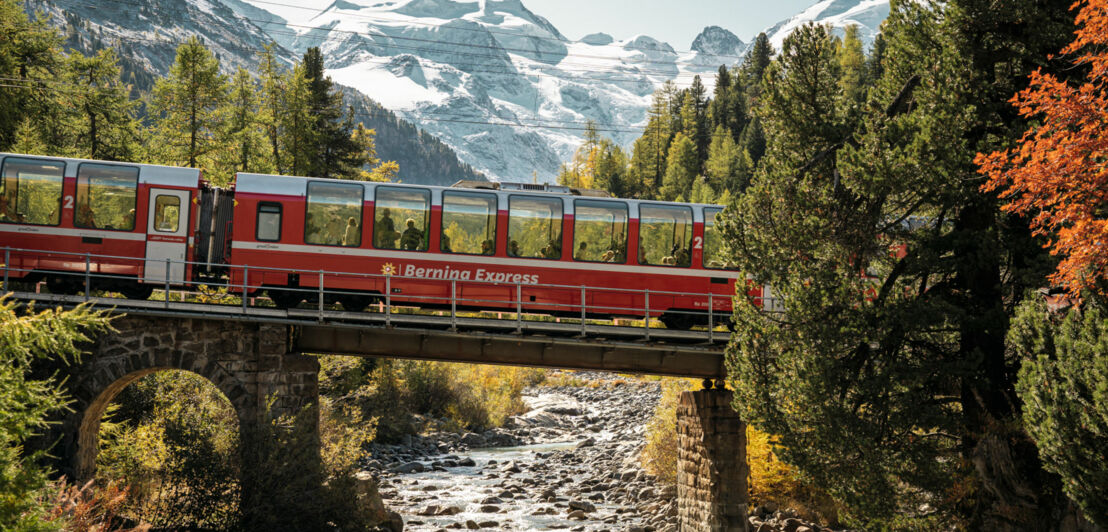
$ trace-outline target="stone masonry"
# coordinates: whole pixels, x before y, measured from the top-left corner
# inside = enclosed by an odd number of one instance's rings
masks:
[[[729,390],[706,390],[682,392],[677,410],[678,457],[677,480],[678,529],[683,532],[744,532],[748,531],[747,510],[747,475],[745,425],[731,406],[732,394]]]
[[[60,472],[82,483],[94,477],[100,420],[107,406],[122,389],[144,376],[163,370],[183,370],[193,372],[211,381],[233,405],[237,415],[244,449],[251,447],[248,439],[271,416],[297,413],[306,407],[314,410],[306,417],[312,425],[306,432],[318,447],[318,361],[313,357],[289,353],[289,326],[216,320],[124,316],[111,322],[117,331],[104,334],[87,348],[79,363],[66,368],[68,390],[73,399],[72,408],[47,437],[49,443],[57,442],[52,449]],[[251,475],[244,475],[243,496],[254,491],[247,483]],[[251,457],[243,456],[244,468]]]

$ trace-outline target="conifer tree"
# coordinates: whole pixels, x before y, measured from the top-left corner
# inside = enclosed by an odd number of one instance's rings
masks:
[[[304,53],[303,64],[308,84],[310,110],[313,115],[314,135],[314,148],[307,153],[308,159],[307,168],[308,174],[317,177],[356,178],[362,168],[368,161],[364,147],[354,140],[354,123],[352,111],[344,104],[341,93],[335,88],[331,79],[324,75],[324,63],[320,49],[313,46]]]
[[[668,201],[676,201],[680,198],[687,198],[691,190],[693,183],[699,172],[699,159],[697,155],[695,142],[683,133],[678,133],[671,144],[667,158],[667,168],[662,187],[659,194],[660,199]]]
[[[278,129],[280,137],[281,158],[290,174],[301,176],[310,176],[310,170],[315,144],[315,136],[312,129],[314,125],[315,115],[312,111],[309,81],[303,64],[296,64],[288,74],[286,84],[281,94],[280,125]]]
[[[224,117],[223,113],[228,96],[228,85],[226,77],[219,72],[219,62],[197,36],[193,36],[179,46],[168,76],[159,80],[154,87],[150,107],[154,122],[154,132],[156,139],[155,153],[166,163],[196,167],[210,163],[215,153],[221,146],[220,131]]]
[[[57,80],[62,69],[61,36],[43,19],[31,21],[24,10],[24,3],[16,0],[0,0],[0,58],[0,76],[12,81],[0,88],[0,150],[7,150],[15,141],[16,133],[26,118],[38,119],[57,106],[58,86],[39,82],[42,80]]]
[[[749,99],[756,99],[760,93],[762,77],[765,71],[769,66],[775,53],[767,35],[763,32],[757,36],[751,48],[744,58],[741,69],[741,75],[745,80]]]
[[[87,158],[107,160],[132,160],[137,139],[137,124],[133,115],[138,102],[130,99],[130,88],[121,82],[121,71],[114,51],[108,47],[88,57],[74,51],[67,58],[66,83],[74,87],[67,104],[75,110],[75,131],[76,153]]]
[[[841,122],[842,87],[833,71],[842,68],[825,39],[810,39],[818,29],[798,29],[767,76],[758,115],[764,117],[768,149],[751,187],[722,222],[743,273],[771,287],[782,311],[771,315],[741,301],[736,305],[737,339],[728,357],[737,392],[735,404],[747,421],[781,437],[782,457],[878,528],[917,525],[925,529],[1042,530],[1055,528],[1067,506],[1056,478],[1044,471],[1034,446],[1020,426],[1014,383],[1016,361],[1004,347],[1011,309],[1049,270],[1049,262],[1024,228],[997,216],[997,198],[979,191],[973,156],[1017,136],[1025,124],[1006,102],[1033,68],[1058,69],[1042,58],[1062,45],[1073,28],[1066,1],[1011,3],[1004,10],[980,0],[955,0],[939,4],[895,2],[883,29],[886,40],[882,76],[871,94],[888,107],[867,109],[859,131]],[[796,60],[818,68],[809,93],[792,91],[801,69],[776,67]],[[902,514],[926,503],[936,510],[930,516]]]
[[[635,197],[653,198],[659,193],[666,168],[666,156],[673,129],[673,121],[669,98],[672,93],[664,87],[654,93],[651,107],[648,112],[648,122],[641,137],[635,141],[632,156],[632,170],[635,180]]]
[[[230,95],[227,102],[227,107],[223,114],[225,118],[222,135],[226,147],[221,158],[222,172],[229,178],[234,172],[266,172],[272,169],[267,156],[266,140],[258,122],[259,111],[258,84],[244,68],[240,67],[230,82]]]
[[[713,134],[708,157],[705,166],[707,181],[716,191],[728,190],[735,194],[744,191],[752,176],[753,166],[748,155],[738,146],[730,132],[722,126],[718,126]]]
[[[862,43],[857,25],[850,25],[846,29],[838,50],[838,59],[840,70],[839,82],[841,95],[844,100],[843,110],[852,116],[849,121],[855,120],[865,99],[866,88],[863,84],[867,79],[866,69],[867,65]]]
[[[283,93],[288,81],[288,72],[279,65],[273,50],[273,44],[266,44],[262,53],[259,68],[260,85],[258,122],[261,126],[268,143],[272,165],[278,174],[285,173],[281,150],[281,127],[283,119]]]

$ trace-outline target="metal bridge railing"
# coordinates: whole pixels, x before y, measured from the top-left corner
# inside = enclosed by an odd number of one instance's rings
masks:
[[[210,299],[224,297],[211,295],[210,288],[225,289],[228,296],[240,295],[243,314],[256,305],[250,305],[251,295],[261,290],[278,290],[285,293],[298,294],[314,305],[319,322],[323,322],[326,304],[350,298],[370,298],[370,304],[379,304],[386,326],[391,326],[398,307],[394,304],[394,281],[403,280],[421,286],[440,287],[429,294],[404,294],[402,299],[412,305],[430,309],[449,309],[450,328],[457,329],[460,311],[505,313],[514,311],[516,333],[522,333],[525,314],[547,314],[579,320],[581,337],[587,336],[589,319],[601,315],[644,320],[641,327],[643,339],[650,340],[652,320],[664,314],[688,317],[687,325],[706,328],[709,343],[716,340],[719,326],[726,325],[727,312],[722,319],[716,307],[725,296],[721,294],[560,284],[431,278],[390,274],[235,265],[226,265],[228,276],[221,278],[171,280],[173,266],[180,265],[186,277],[191,266],[208,266],[205,262],[165,260],[165,276],[156,281],[167,309],[174,292]],[[136,281],[135,277],[112,272],[128,266],[143,267],[150,261],[143,257],[124,256],[4,247],[3,282],[7,290],[12,272],[29,273],[33,271],[57,278],[73,278],[68,290],[82,286],[85,300],[97,289],[111,290],[113,283]],[[274,286],[251,280],[261,278],[266,272],[298,275],[300,280],[314,278],[316,286]],[[16,267],[11,260],[16,257],[21,257],[21,265],[29,260],[61,263],[70,270],[42,270]],[[335,287],[356,280],[372,280],[383,286],[383,293]],[[641,301],[641,305],[603,305],[596,302],[597,294],[614,294],[633,302]],[[526,290],[555,291],[562,300],[524,301]],[[677,297],[703,311],[659,307],[658,300],[671,301]],[[484,296],[465,297],[466,290],[486,292]],[[232,283],[235,271],[241,274],[241,282]],[[489,293],[504,293],[507,297],[490,298]],[[153,285],[155,280],[140,278],[146,285]],[[73,271],[75,265],[83,266],[83,272]],[[756,300],[756,304],[770,303],[766,301]],[[722,333],[722,340],[730,335]]]

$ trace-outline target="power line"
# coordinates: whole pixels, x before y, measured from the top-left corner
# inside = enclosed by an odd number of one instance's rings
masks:
[[[279,30],[262,30],[267,32],[299,38],[316,38],[323,39],[323,36],[310,36],[307,32],[341,33],[366,37],[376,37],[458,47],[510,52],[518,52],[522,54],[537,54],[541,57],[544,52],[525,49],[457,42],[445,42],[432,39],[391,35],[383,33],[373,33],[298,24],[287,23],[283,26],[290,28],[300,28],[306,30],[305,34],[294,32],[283,32]],[[698,64],[681,61],[659,61],[640,59],[626,60],[622,58],[614,58],[605,56],[567,53],[565,57],[573,57],[618,62],[622,64],[633,63],[669,65],[702,66]],[[381,43],[374,41],[376,46],[427,51],[445,52],[482,58],[498,59],[503,57],[484,54],[473,54],[433,48],[428,49],[406,48],[390,43]],[[238,19],[267,26],[274,25],[272,21],[241,16],[236,14]],[[150,7],[146,4],[138,3],[125,0],[102,0],[120,4],[124,4],[142,7]],[[100,6],[81,4],[94,9]]]
[[[444,114],[437,115],[430,113],[406,113],[416,116],[419,121],[458,123],[493,126],[504,126],[516,128],[541,129],[572,131],[587,131],[589,127],[580,127],[523,123],[519,121],[546,121],[542,119],[510,119],[503,117],[497,117],[500,121],[479,120],[471,116]],[[42,86],[36,87],[19,84],[0,83],[0,87],[7,88],[34,89],[67,93],[77,90],[93,89],[93,87],[69,84],[60,81],[27,79],[20,82],[36,83]],[[598,132],[627,133],[640,133],[644,128],[636,126],[627,126],[622,128],[607,128],[597,127],[593,129]],[[356,111],[348,106],[350,115],[370,119],[374,118],[372,114]],[[320,114],[325,110],[319,109],[309,109],[309,113]],[[98,87],[97,90],[110,90],[112,87]],[[62,86],[58,87],[44,86],[52,84]],[[396,115],[396,111],[389,111]]]
[[[580,40],[576,41],[565,39],[526,35],[527,38],[532,39],[556,42],[563,44],[585,44],[591,46],[617,47],[621,49],[644,51],[656,51],[648,48],[634,47],[612,43],[601,45],[593,45]],[[360,13],[346,13],[342,15],[367,20],[377,20],[385,22],[392,22],[421,25],[432,27],[439,27],[435,24],[416,20],[404,20],[376,15],[368,15]],[[311,11],[320,14],[325,13],[331,9],[317,9],[309,7],[262,0],[248,0],[247,3],[271,5]],[[519,34],[509,32],[492,30],[487,28],[480,30],[469,28],[455,27],[451,29],[482,33],[499,34],[518,38]],[[708,54],[714,57],[744,60],[744,56],[725,54]],[[700,53],[694,50],[675,50],[674,54],[679,55],[690,53]]]

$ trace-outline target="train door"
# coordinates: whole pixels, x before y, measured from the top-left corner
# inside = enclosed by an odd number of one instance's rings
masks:
[[[189,191],[152,188],[150,192],[147,225],[146,259],[143,278],[147,282],[165,282],[167,278],[167,258],[169,261],[168,281],[176,283],[183,283],[184,279],[188,232],[189,208]]]

